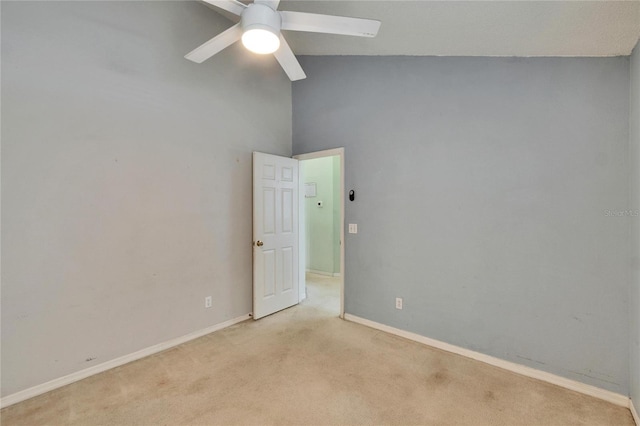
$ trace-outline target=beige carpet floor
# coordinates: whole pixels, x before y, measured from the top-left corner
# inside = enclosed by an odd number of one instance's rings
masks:
[[[0,413],[2,425],[283,425],[384,424],[409,425],[634,425],[628,409],[429,347],[337,318],[339,302],[337,280],[311,275],[307,300],[300,305],[255,322],[251,320],[6,408]]]

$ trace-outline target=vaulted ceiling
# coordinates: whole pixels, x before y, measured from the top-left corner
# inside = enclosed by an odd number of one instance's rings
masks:
[[[460,56],[613,56],[630,54],[640,35],[640,1],[471,1],[339,0],[327,1],[305,0],[282,0],[279,9],[377,19],[383,22],[378,36],[372,39],[311,33],[287,32],[286,38],[297,55],[413,55]],[[227,18],[238,19],[226,13]]]

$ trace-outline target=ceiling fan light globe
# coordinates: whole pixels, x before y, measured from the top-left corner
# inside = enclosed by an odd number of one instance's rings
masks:
[[[268,54],[276,52],[280,46],[279,36],[273,32],[262,28],[253,28],[245,31],[242,36],[242,44],[249,50],[258,54]]]

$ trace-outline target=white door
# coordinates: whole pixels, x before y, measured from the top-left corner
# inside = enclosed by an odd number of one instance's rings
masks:
[[[257,319],[289,307],[298,303],[298,185],[298,160],[263,153],[253,152],[253,159],[253,293],[253,318]]]

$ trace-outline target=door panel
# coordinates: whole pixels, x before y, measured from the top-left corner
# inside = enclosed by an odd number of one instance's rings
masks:
[[[264,261],[264,282],[262,292],[264,298],[270,298],[275,296],[276,286],[276,255],[275,250],[264,250],[262,254]]]
[[[263,195],[263,230],[264,234],[270,235],[275,234],[276,230],[276,189],[272,187],[262,187]]]
[[[293,190],[288,188],[284,188],[281,193],[282,197],[282,233],[293,233],[293,211],[294,207]]]
[[[289,158],[254,152],[253,157],[253,220],[254,240],[253,249],[254,257],[253,302],[254,320],[297,304],[299,300],[298,271],[298,189],[298,161]]]
[[[282,249],[283,261],[283,292],[287,292],[292,290],[293,284],[293,275],[292,277],[293,269],[293,247],[285,247]]]

